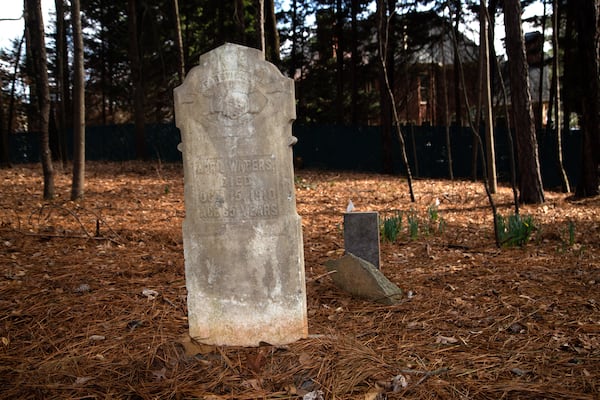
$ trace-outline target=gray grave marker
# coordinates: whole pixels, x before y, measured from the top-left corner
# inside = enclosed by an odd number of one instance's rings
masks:
[[[186,215],[183,225],[184,250],[190,336],[199,342],[218,345],[258,346],[261,341],[276,345],[290,343],[308,335],[301,221],[296,209],[292,154],[291,147],[295,142],[291,129],[295,114],[294,85],[292,80],[283,76],[275,66],[265,61],[261,51],[232,44],[226,44],[200,57],[200,64],[190,71],[183,84],[175,89],[175,107],[177,126],[181,129],[184,170],[184,184]]]
[[[348,212],[344,214],[344,244],[346,253],[352,254],[367,261],[378,269],[380,268],[380,259],[379,218],[377,212]]]

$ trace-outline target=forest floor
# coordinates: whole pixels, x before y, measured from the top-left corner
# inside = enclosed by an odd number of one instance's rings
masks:
[[[58,172],[56,179],[57,199],[50,203],[43,202],[41,168],[35,164],[0,170],[0,399],[255,399],[316,398],[332,399],[596,399],[600,398],[600,198],[575,201],[558,192],[546,191],[546,204],[521,207],[521,214],[532,216],[536,229],[531,240],[523,247],[499,248],[495,247],[491,214],[482,184],[463,181],[415,180],[416,203],[410,202],[405,178],[385,175],[299,170],[296,179],[298,212],[302,216],[307,281],[309,338],[288,345],[251,348],[194,346],[187,336],[186,294],[181,226],[184,216],[182,166],[147,163],[88,163],[85,200],[69,202],[70,175]],[[402,211],[404,227],[396,241],[381,243],[382,272],[406,293],[401,304],[387,306],[356,299],[336,287],[322,264],[343,255],[342,216],[350,199],[358,211],[378,211],[383,219]],[[502,185],[494,197],[501,214],[511,214],[512,191]],[[408,235],[408,216],[419,219],[419,230]],[[429,212],[438,199],[437,219]]]

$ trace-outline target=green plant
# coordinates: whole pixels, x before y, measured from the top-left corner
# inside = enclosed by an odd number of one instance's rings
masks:
[[[384,241],[395,242],[401,230],[402,224],[402,213],[398,210],[394,216],[384,218],[381,224],[382,236]]]
[[[437,225],[437,232],[443,232],[445,225],[445,221],[440,216],[438,207],[440,203],[438,199],[436,199],[435,203],[429,206],[427,210],[428,218],[428,223],[426,227],[427,234],[428,233],[435,231]]]
[[[534,230],[537,229],[531,216],[522,216],[518,214],[511,214],[506,218],[500,214],[496,214],[497,230],[499,240],[501,245],[510,247],[515,246],[522,246],[528,242]]]
[[[419,220],[416,212],[412,207],[411,209],[407,216],[408,230],[409,235],[412,240],[416,239],[418,237],[419,227]]]
[[[427,211],[429,218],[429,222],[432,223],[438,221],[439,217],[439,213],[438,208],[439,202],[437,199],[436,202],[428,207]]]

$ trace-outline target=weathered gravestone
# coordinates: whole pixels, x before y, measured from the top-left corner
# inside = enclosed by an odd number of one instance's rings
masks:
[[[345,252],[355,255],[372,264],[375,268],[380,269],[380,264],[379,217],[377,212],[348,212],[344,214],[344,240]]]
[[[294,81],[283,76],[275,66],[265,61],[261,51],[232,44],[226,44],[200,57],[200,64],[190,71],[183,84],[175,89],[175,108],[177,124],[181,131],[184,168],[185,216],[183,231],[189,326],[189,336],[203,343],[221,345],[257,346],[260,342],[286,344],[307,336],[306,296],[301,222],[296,210],[292,154],[291,146],[295,143],[291,128],[295,116]]]

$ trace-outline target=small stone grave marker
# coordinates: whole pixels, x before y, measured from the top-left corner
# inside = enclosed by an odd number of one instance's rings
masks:
[[[402,290],[389,280],[377,269],[369,262],[352,254],[346,254],[341,259],[325,261],[325,267],[331,274],[332,279],[337,286],[343,290],[357,297],[390,305],[396,304],[402,300]]]
[[[258,346],[262,342],[278,345],[293,342],[308,335],[301,221],[296,209],[292,154],[291,146],[297,141],[291,134],[292,122],[295,118],[294,84],[292,80],[283,76],[275,66],[265,61],[261,51],[233,44],[226,44],[200,57],[200,64],[190,71],[183,84],[175,89],[175,109],[177,125],[181,129],[186,213],[183,232],[189,327],[189,335],[198,342],[214,345]]]
[[[352,254],[368,262],[378,269],[380,269],[380,245],[379,218],[377,212],[346,212],[344,215],[344,240],[345,252]]]

